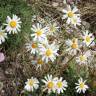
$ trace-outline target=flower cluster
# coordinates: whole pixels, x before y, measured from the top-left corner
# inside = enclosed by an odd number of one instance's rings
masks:
[[[66,80],[62,80],[64,79],[61,77],[60,78],[56,77],[52,78],[54,77],[52,75],[48,75],[44,77],[45,78],[40,81],[45,84],[43,86],[42,84],[43,91],[47,91],[48,93],[49,94],[53,92],[54,93],[59,94],[64,93],[64,92],[68,86],[68,84]],[[26,84],[24,88],[25,90],[30,92],[30,91],[34,92],[33,91],[39,88],[39,82],[37,78],[31,77],[33,78],[26,80],[28,81],[24,83]],[[81,93],[81,92],[85,93],[85,91],[89,88],[88,85],[84,84],[86,83],[86,80],[83,80],[81,77],[78,81],[78,83],[75,83],[76,87],[75,88],[77,93]]]
[[[55,41],[49,39],[52,35],[54,38],[54,33],[58,31],[60,27],[58,27],[56,23],[47,23],[42,19],[40,17],[40,21],[38,20],[36,20],[40,23],[33,24],[31,30],[32,30],[31,39],[33,40],[28,43],[26,43],[26,47],[29,52],[37,59],[33,60],[32,59],[32,64],[36,64],[37,66],[37,70],[39,67],[40,69],[42,65],[46,63],[48,64],[50,61],[53,62],[54,62],[56,58],[59,54],[58,53],[59,48],[58,43],[57,45]],[[87,30],[80,31],[79,36],[75,36],[71,39],[69,39],[65,41],[66,47],[66,52],[71,55],[74,56],[75,56],[76,62],[81,65],[82,64],[89,64],[92,59],[93,55],[90,49],[90,47],[95,45],[94,38],[95,38],[94,35]],[[65,79],[64,81],[62,77],[59,78],[57,77],[52,78],[54,77],[51,75],[46,75],[45,78],[40,81],[45,84],[42,86],[43,90],[43,91],[47,91],[49,94],[53,92],[53,93],[60,94],[64,92],[67,89],[68,85],[67,81]],[[77,31],[79,25],[81,25],[81,21],[79,12],[77,7],[75,6],[67,5],[67,8],[62,10],[62,11],[64,15],[62,17],[63,20],[66,20],[66,25],[68,26],[72,25]],[[39,80],[36,78],[33,77],[27,81],[25,86],[25,90],[30,91],[34,91],[34,89],[38,89],[39,87]],[[81,77],[76,84],[75,82],[76,87],[75,88],[77,93],[81,93],[81,92],[85,93],[85,92],[89,87],[85,84],[86,82],[86,80],[83,80]],[[88,58],[92,57],[91,58],[91,59]],[[34,18],[35,20],[35,17]]]
[[[43,19],[39,18],[35,24],[32,24],[31,31],[32,31],[30,37],[31,39],[25,44],[26,46],[27,51],[30,52],[30,53],[33,58],[31,62],[34,66],[34,64],[36,65],[36,69],[40,68],[41,70],[42,65],[47,64],[51,63],[49,62],[54,62],[59,55],[59,51],[60,47],[57,41],[58,41],[56,37],[55,39],[56,31],[59,35],[59,32],[64,32],[61,30],[59,30],[60,28],[56,22],[48,22],[46,23]],[[80,34],[79,32],[72,38],[68,38],[68,40],[64,41],[63,42],[63,45],[66,44],[66,53],[68,53],[70,55],[75,56],[75,59],[78,64],[82,65],[89,64],[91,61],[93,57],[93,55],[90,49],[91,49],[91,47],[95,45],[94,39],[95,39],[94,35],[87,30],[82,30],[82,27],[81,30]],[[42,87],[43,90],[41,91],[46,91],[49,93],[47,94],[53,93],[60,94],[65,93],[63,92],[67,90],[68,85],[67,81],[62,78],[64,77],[54,77],[51,75],[47,75],[40,81],[36,78],[35,77],[31,77],[31,79],[27,79],[26,83],[25,81],[25,86],[24,88],[25,90],[30,92],[38,89],[41,85],[39,85],[43,83]],[[7,37],[7,34],[16,34],[21,31],[21,23],[22,23],[19,17],[15,15],[14,14],[12,18],[8,16],[7,15],[6,23],[2,24],[5,26],[0,27],[0,45],[4,42]],[[81,20],[78,8],[75,6],[71,6],[71,4],[67,5],[67,8],[63,9],[62,12],[63,14],[62,19],[66,21],[65,25],[69,27],[72,25],[72,27],[78,31],[78,26],[79,28],[81,24]],[[76,84],[75,82],[75,89],[77,93],[81,93],[81,92],[85,93],[85,91],[89,88],[87,84],[86,86],[86,80],[83,80],[81,77]],[[3,54],[0,53],[0,61],[1,63],[4,59],[5,58]],[[64,0],[64,3],[69,2],[69,1],[72,2],[75,0]],[[76,35],[79,33],[79,36]],[[35,19],[35,17],[31,19]],[[61,44],[62,42],[60,42],[61,46],[62,44]],[[60,50],[61,52],[63,51],[61,50]],[[76,0],[78,1],[80,0]],[[51,21],[50,19],[49,21]],[[62,47],[61,49],[63,49]],[[40,83],[41,81],[42,83]],[[4,28],[6,29],[3,29]],[[65,55],[65,52],[64,53]]]
[[[26,43],[26,47],[28,51],[30,51],[31,54],[35,55],[36,59],[37,60],[32,60],[32,64],[37,64],[37,69],[42,67],[40,66],[51,61],[54,62],[54,61],[59,54],[58,53],[59,47],[54,40],[51,44],[50,41],[48,38],[48,37],[53,35],[56,30],[58,30],[58,27],[57,27],[55,22],[53,25],[49,24],[45,26],[44,26],[40,23],[38,23],[34,25],[33,24],[31,29],[32,31],[31,38],[33,39],[28,43]]]
[[[66,50],[66,52],[69,52],[67,53],[74,56],[75,54],[76,56],[76,62],[80,64],[80,65],[83,64],[87,64],[91,62],[89,61],[91,61],[93,57],[92,50],[91,52],[90,47],[95,46],[95,44],[94,39],[95,39],[94,35],[87,30],[83,30],[80,34],[78,31],[79,35],[79,38],[77,34],[75,38],[75,35],[74,38],[66,40],[65,43],[67,45]],[[67,19],[66,23],[69,25],[70,24],[75,26],[76,29],[77,25],[81,25],[80,14],[79,15],[77,7],[73,7],[72,9],[70,5],[67,5],[67,9],[64,9],[62,10],[64,14],[62,18],[63,19]],[[91,59],[89,59],[90,58],[91,56]]]
[[[76,6],[73,8],[72,9],[70,5],[67,5],[67,9],[63,9],[62,11],[64,14],[62,18],[63,19],[67,19],[66,23],[69,25],[70,24],[74,25],[76,28],[76,25],[81,25],[80,13],[79,15],[78,10]]]
[[[21,27],[20,24],[21,23],[20,18],[19,18],[15,15],[14,14],[12,18],[11,18],[8,16],[7,15],[6,24],[4,23],[3,25],[6,26],[4,30],[2,25],[1,27],[0,28],[0,46],[4,41],[5,43],[5,40],[7,37],[8,32],[9,34],[13,33],[14,34],[19,32]],[[0,53],[0,62],[4,61],[5,58],[3,53]]]
[[[94,39],[94,35],[93,37],[92,33],[90,33],[87,31],[83,33],[85,34],[83,35],[82,33],[81,38],[81,40],[80,40],[76,38],[74,38],[71,40],[69,39],[65,41],[67,42],[65,42],[67,46],[66,52],[70,53],[69,54],[74,56],[74,55],[78,56],[76,58],[76,62],[80,64],[85,64],[90,63],[90,62],[92,59],[93,55],[90,49],[87,48],[91,48],[90,47],[95,45]],[[92,57],[91,58],[91,59],[88,58]]]
[[[42,81],[45,85],[44,86],[43,85],[44,89],[43,91],[48,90],[48,93],[54,92],[55,94],[57,92],[59,94],[64,92],[64,89],[65,91],[68,86],[66,80],[62,80],[64,79],[62,77],[58,78],[58,77],[53,78],[53,76],[52,75],[48,75],[46,76],[45,77]]]

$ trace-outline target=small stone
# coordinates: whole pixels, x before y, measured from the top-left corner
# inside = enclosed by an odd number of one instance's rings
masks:
[[[52,6],[55,7],[57,7],[59,4],[57,2],[53,2]]]

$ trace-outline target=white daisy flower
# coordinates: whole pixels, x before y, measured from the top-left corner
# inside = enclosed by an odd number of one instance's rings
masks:
[[[46,47],[48,44],[48,39],[47,38],[43,41],[38,43],[38,47],[41,48],[42,48],[42,46]]]
[[[24,83],[26,84],[24,88],[24,89],[30,92],[31,90],[33,92],[36,88],[37,90],[39,86],[39,82],[37,78],[31,77],[31,79],[27,79],[27,82]]]
[[[86,51],[88,52],[82,53],[77,57],[76,58],[76,62],[80,64],[81,65],[82,64],[86,64],[90,62],[92,58],[92,56],[90,51]],[[88,58],[90,58],[91,56],[91,59]]]
[[[38,53],[38,43],[33,41],[25,44],[27,51],[30,51],[32,53],[30,54],[34,54]]]
[[[66,50],[67,51],[68,51],[70,55],[76,55],[77,51],[80,51],[79,46],[78,39],[75,38],[71,40],[69,39],[65,42],[68,47]]]
[[[45,83],[43,92],[44,91],[48,90],[48,93],[54,92],[54,94],[56,90],[55,86],[56,80],[51,76],[53,75],[47,75],[47,77],[46,75],[44,79],[42,79],[42,82]]]
[[[85,33],[84,31],[82,38],[83,36],[84,41],[82,42],[88,46],[92,45],[94,43],[93,39],[94,41],[94,37],[93,34],[88,32],[88,31],[87,29]]]
[[[21,23],[20,18],[19,18],[15,15],[13,15],[12,20],[8,15],[7,17],[7,21],[6,19],[7,24],[5,24],[6,26],[6,31],[10,33],[9,34],[13,33],[14,34],[19,32],[21,27],[20,25]]]
[[[57,50],[58,52],[59,48],[56,44],[55,46],[55,43],[53,43],[49,45],[48,43],[46,46],[42,46],[42,48],[40,45],[40,50],[39,50],[41,57],[42,55],[42,59],[44,62],[44,59],[47,64],[50,59],[53,63],[56,58],[56,56],[58,56]]]
[[[76,25],[80,26],[81,25],[81,21],[80,17],[75,16],[75,17],[71,19],[71,23],[76,27]]]
[[[56,21],[55,23],[51,23],[48,25],[49,29],[48,35],[55,35],[53,34],[59,30],[59,26],[58,28]]]
[[[66,19],[67,18],[66,24],[67,23],[68,24],[73,23],[72,20],[72,19],[77,17],[81,15],[76,13],[78,11],[77,7],[74,7],[72,10],[71,7],[72,6],[68,5],[66,11],[64,8],[62,11],[64,14],[62,18],[62,19]]]
[[[89,87],[84,83],[86,83],[86,79],[84,82],[82,78],[81,77],[78,81],[78,83],[74,83],[78,86],[75,87],[77,91],[77,93],[81,93],[81,92],[85,93],[85,92]]]
[[[5,43],[5,38],[7,38],[7,32],[6,34],[4,29],[3,31],[1,26],[0,31],[0,43],[1,45],[4,41]]]
[[[41,67],[46,63],[41,59],[43,58],[38,57],[40,58],[35,59],[37,60],[32,60],[32,64],[35,65],[36,65],[36,70],[41,69],[39,70],[43,69]]]
[[[36,27],[34,24],[31,29],[33,32],[31,35],[33,38],[34,36],[33,40],[36,41],[42,42],[43,41],[46,39],[46,36],[48,29],[49,28],[45,27],[43,28],[41,24],[37,23]]]
[[[56,89],[58,94],[65,92],[63,91],[67,89],[65,88],[68,87],[66,80],[63,80],[63,78],[61,76],[60,79],[57,80],[56,85]]]
[[[76,57],[76,62],[80,64],[81,65],[82,64],[86,64],[87,62],[87,56],[84,54],[82,54],[78,57]]]

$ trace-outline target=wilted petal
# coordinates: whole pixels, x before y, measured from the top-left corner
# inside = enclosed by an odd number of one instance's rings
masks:
[[[0,62],[4,61],[5,57],[3,53],[0,53]]]

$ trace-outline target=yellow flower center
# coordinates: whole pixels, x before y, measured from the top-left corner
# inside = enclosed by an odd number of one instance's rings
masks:
[[[57,84],[58,88],[62,88],[63,85],[61,81],[57,82]]]
[[[81,61],[85,61],[86,59],[87,58],[83,55],[81,55],[80,58]]]
[[[0,36],[3,36],[5,34],[2,32],[0,32]]]
[[[29,87],[30,86],[33,86],[34,82],[34,81],[30,79],[28,82]]]
[[[87,36],[86,38],[86,42],[90,42],[91,40],[90,36]]]
[[[84,82],[80,83],[80,88],[83,89],[84,87],[84,83],[82,83]]]
[[[73,18],[73,23],[77,23],[77,19],[75,18]]]
[[[51,80],[47,85],[47,87],[51,89],[52,87],[53,89],[54,84]]]
[[[68,12],[68,17],[72,18],[74,15],[75,14],[71,11]]]
[[[74,43],[70,46],[74,49],[78,48],[78,45],[75,43]]]
[[[51,32],[55,32],[56,28],[53,26],[51,26],[50,29]]]
[[[37,44],[35,43],[33,43],[32,46],[32,48],[37,48]]]
[[[15,28],[17,24],[16,21],[12,20],[10,23],[10,26],[13,28]]]
[[[38,59],[37,64],[38,64],[42,65],[43,63],[42,59]]]
[[[51,56],[53,53],[51,49],[47,49],[46,51],[46,55],[49,56]]]
[[[38,30],[36,33],[38,37],[42,35],[43,31],[42,33],[42,30]]]

